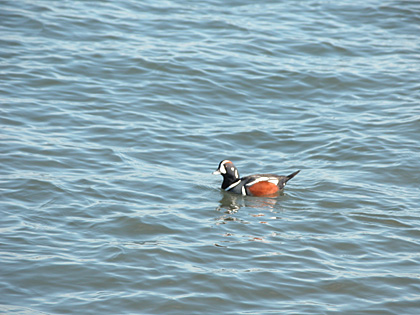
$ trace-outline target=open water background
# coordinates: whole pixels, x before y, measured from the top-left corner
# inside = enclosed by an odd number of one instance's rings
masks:
[[[420,2],[416,0],[290,1],[211,0],[207,1],[168,0],[68,1],[0,1],[0,313],[11,314],[420,314]],[[211,175],[221,159],[232,159],[242,175],[269,172],[286,175],[298,169],[303,171],[288,184],[284,194],[276,198],[237,197],[220,191],[221,177]]]

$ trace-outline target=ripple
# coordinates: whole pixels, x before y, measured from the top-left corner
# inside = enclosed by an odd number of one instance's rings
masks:
[[[295,3],[218,2],[190,3],[168,1],[142,2],[128,0],[112,2],[34,3],[14,1],[3,4],[0,19],[2,29],[0,71],[5,80],[1,84],[0,208],[2,212],[1,295],[9,302],[0,306],[4,312],[29,313],[64,313],[81,311],[89,313],[203,313],[210,306],[212,313],[288,313],[417,314],[418,297],[418,201],[418,89],[418,3],[411,1],[348,3],[311,1]],[[242,175],[270,172],[284,174],[299,169],[303,170],[277,198],[256,198],[226,194],[220,190],[220,179],[210,175],[221,159],[234,159]]]

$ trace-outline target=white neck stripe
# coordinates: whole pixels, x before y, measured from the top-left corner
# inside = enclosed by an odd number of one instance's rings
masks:
[[[237,186],[241,181],[242,180],[239,180],[235,182],[226,188],[225,190],[229,190]]]

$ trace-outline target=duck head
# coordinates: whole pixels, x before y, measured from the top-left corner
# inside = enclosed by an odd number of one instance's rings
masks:
[[[223,176],[222,190],[223,189],[224,189],[240,179],[239,174],[237,169],[234,165],[230,160],[222,160],[219,164],[218,169],[212,173],[215,174],[219,174]]]

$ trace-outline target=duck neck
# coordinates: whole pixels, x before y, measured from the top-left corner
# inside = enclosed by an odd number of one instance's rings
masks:
[[[238,178],[225,176],[223,181],[222,184],[221,188],[224,189],[225,189],[240,179]]]

